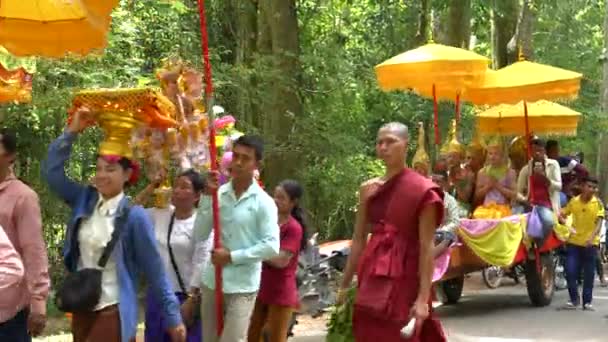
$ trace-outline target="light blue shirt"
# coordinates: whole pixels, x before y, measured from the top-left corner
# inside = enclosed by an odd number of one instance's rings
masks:
[[[232,181],[223,185],[218,189],[218,195],[220,210],[221,238],[222,246],[231,251],[231,258],[232,262],[223,268],[223,293],[253,293],[258,291],[260,286],[262,261],[278,255],[280,244],[280,231],[278,223],[278,211],[273,199],[254,180],[250,187],[237,199],[232,186]],[[205,195],[201,200],[195,223],[195,240],[206,240],[212,232],[212,221],[211,198]],[[215,268],[211,265],[202,270],[202,284],[211,289],[215,289]]]

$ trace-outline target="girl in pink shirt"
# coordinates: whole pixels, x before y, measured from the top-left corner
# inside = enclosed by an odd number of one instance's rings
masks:
[[[274,194],[274,199],[278,209],[280,230],[280,252],[278,256],[267,261],[263,264],[260,288],[251,320],[248,335],[248,342],[259,342],[265,327],[269,342],[286,342],[289,326],[293,312],[298,305],[298,293],[296,283],[296,275],[299,253],[306,245],[305,231],[306,227],[303,216],[303,211],[299,205],[303,193],[303,189],[298,182],[291,180],[285,180],[276,187]]]

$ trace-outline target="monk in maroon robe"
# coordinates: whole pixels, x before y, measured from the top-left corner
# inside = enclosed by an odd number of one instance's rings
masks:
[[[380,341],[441,342],[446,340],[439,322],[431,313],[431,292],[433,264],[434,233],[442,219],[444,209],[441,189],[431,181],[410,169],[404,168],[408,141],[408,127],[399,123],[390,123],[383,126],[378,133],[376,148],[378,155],[386,164],[386,175],[362,183],[352,247],[339,296],[339,301],[343,296],[344,290],[350,287],[355,271],[358,276],[358,288],[354,306],[353,331],[356,342]],[[414,335],[408,339],[402,337],[401,331],[413,317],[417,320]]]

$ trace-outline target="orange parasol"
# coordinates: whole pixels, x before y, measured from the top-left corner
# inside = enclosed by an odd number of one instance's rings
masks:
[[[68,53],[83,55],[87,54],[96,49],[103,49],[107,44],[106,36],[111,20],[110,14],[113,8],[118,4],[118,0],[91,0],[69,1],[43,0],[2,0],[0,4],[0,46],[4,46],[11,54],[18,56],[35,55],[49,57],[61,57]]]

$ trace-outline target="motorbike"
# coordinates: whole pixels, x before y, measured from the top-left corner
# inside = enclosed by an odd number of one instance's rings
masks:
[[[496,266],[490,266],[482,270],[482,278],[484,283],[488,288],[493,289],[499,288],[505,276],[512,279],[516,284],[520,283],[522,278],[525,277],[524,268],[520,265],[516,265],[509,270],[502,267]]]
[[[314,234],[308,241],[307,246],[299,255],[298,266],[296,276],[296,281],[300,304],[300,309],[293,313],[288,332],[288,338],[294,335],[293,331],[298,322],[298,316],[303,315],[309,315],[314,318],[320,317],[326,310],[334,305],[336,301],[336,292],[333,285],[338,281],[346,266],[347,261],[350,249],[351,240],[341,240],[318,244],[318,234]],[[268,342],[268,337],[264,335],[264,340]]]

